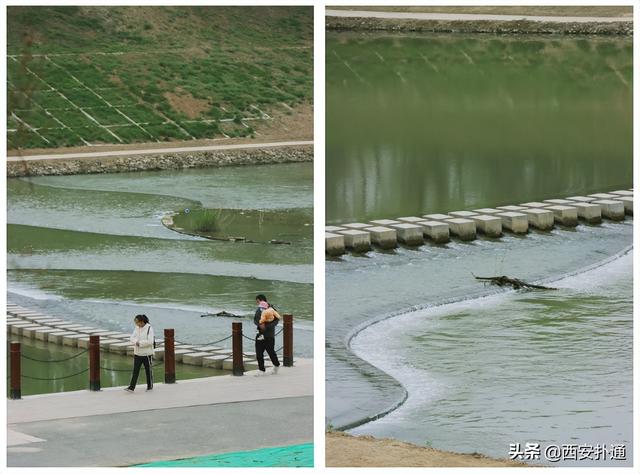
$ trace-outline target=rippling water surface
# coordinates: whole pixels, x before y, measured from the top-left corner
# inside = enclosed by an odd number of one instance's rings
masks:
[[[129,332],[134,314],[146,313],[157,330],[173,326],[178,340],[195,343],[211,342],[230,334],[231,318],[202,318],[200,314],[225,310],[242,316],[246,334],[253,332],[251,317],[257,293],[266,293],[281,311],[294,313],[296,353],[300,356],[312,357],[313,299],[312,243],[307,226],[292,245],[251,244],[207,240],[176,233],[164,227],[160,219],[168,213],[203,207],[214,209],[263,209],[290,215],[310,214],[313,200],[312,163],[172,171],[8,179],[8,299],[18,304],[89,326]],[[51,347],[50,359],[60,358]],[[39,353],[48,349],[34,347]]]
[[[409,396],[405,404],[382,419],[357,428],[353,432],[398,438],[447,450],[470,452],[477,451],[497,457],[507,457],[510,443],[572,444],[625,443],[631,460],[632,441],[632,255],[630,251],[621,258],[596,269],[552,283],[557,291],[509,292],[409,313],[371,326],[355,337],[352,346],[355,353],[396,377],[408,390]],[[582,461],[574,465],[599,465]],[[629,461],[617,465],[631,465]]]

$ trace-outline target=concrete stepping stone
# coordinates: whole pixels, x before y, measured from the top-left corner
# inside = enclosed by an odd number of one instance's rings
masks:
[[[365,229],[372,227],[372,224],[362,223],[347,223],[349,224],[344,224],[340,226],[342,227],[352,229],[360,230]]]
[[[462,218],[449,218],[446,222],[449,226],[451,234],[455,236],[464,241],[470,241],[476,239],[476,224],[474,220]]]
[[[175,357],[176,362],[182,362],[183,355],[185,354],[189,354],[197,352],[191,349],[179,349],[177,347],[174,351]]]
[[[590,197],[597,198],[598,200],[607,199],[612,199],[616,197],[617,197],[617,195],[608,193],[598,193],[594,194],[591,194],[587,196]]]
[[[598,200],[596,199],[598,198],[583,196],[570,196],[572,197],[567,197],[566,199],[571,201],[586,202],[590,202]]]
[[[609,194],[613,194],[618,196],[629,197],[633,197],[633,191],[625,190],[619,190],[617,191],[613,191]]]
[[[429,238],[435,243],[446,243],[450,241],[450,233],[449,224],[443,221],[431,221],[427,220],[416,223],[421,226],[423,231],[423,235]]]
[[[492,208],[480,208],[482,209],[477,209],[472,212],[474,212],[479,214],[490,215],[496,215],[504,211]]]
[[[41,340],[47,342],[48,342],[48,335],[53,332],[58,332],[58,330],[53,328],[42,328],[35,331],[35,339],[37,340]]]
[[[583,220],[590,224],[597,224],[601,223],[602,219],[602,210],[601,206],[592,202],[579,202],[575,201],[569,204],[577,209],[578,217]]]
[[[615,221],[621,221],[625,219],[625,211],[624,202],[617,200],[613,200],[606,199],[602,200],[597,200],[592,202],[601,206],[602,212],[602,216]]]
[[[424,221],[424,218],[420,217],[410,216],[406,217],[401,217],[396,219],[397,221],[409,223],[418,224],[423,221]]]
[[[389,227],[395,230],[397,234],[397,240],[409,246],[418,246],[424,244],[423,230],[421,226],[414,224],[401,222],[396,224],[389,224]]]
[[[112,353],[126,354],[129,347],[132,347],[132,344],[129,342],[120,342],[116,343],[113,343],[108,345],[108,351]]]
[[[211,355],[203,357],[202,362],[203,367],[208,367],[220,370],[222,370],[223,361],[228,357],[223,354],[218,354],[216,355]]]
[[[48,342],[60,345],[62,345],[63,337],[75,334],[77,334],[77,333],[69,331],[60,331],[58,332],[52,332],[48,334]]]
[[[553,211],[554,217],[554,221],[564,226],[573,227],[577,225],[578,221],[578,217],[577,210],[575,207],[564,205],[554,205],[547,207],[547,209]]]
[[[19,336],[23,334],[22,333],[23,328],[35,328],[40,327],[31,323],[22,323],[18,324],[12,324],[10,325],[11,329],[11,334]]]
[[[451,216],[446,214],[434,213],[436,214],[430,214],[424,215],[422,216],[424,220],[433,221],[431,220],[439,221],[446,220],[451,218]]]
[[[549,230],[553,228],[555,219],[553,211],[543,208],[524,208],[521,212],[527,215],[529,224],[529,226],[536,228],[540,230]]]
[[[42,326],[38,325],[33,325],[29,326],[23,326],[20,334],[22,337],[34,339],[35,338],[36,330],[42,329]]]
[[[502,219],[502,224],[504,228],[516,234],[524,234],[528,232],[528,217],[525,213],[517,212],[505,211],[507,212],[499,212],[495,215]]]
[[[346,230],[346,228],[337,226],[326,226],[325,228],[325,232],[331,233],[335,233],[338,231]]]
[[[469,218],[480,215],[478,213],[470,211],[455,211],[447,213],[450,217],[459,218]]]
[[[370,233],[371,242],[376,245],[382,249],[393,249],[397,247],[397,235],[396,230],[388,227],[378,226],[374,227],[371,227],[366,230]]]
[[[109,352],[109,348],[111,344],[122,343],[122,341],[117,339],[102,339],[101,337],[100,344],[100,350],[104,352]]]
[[[477,214],[473,216],[468,217],[475,222],[477,231],[487,236],[496,238],[502,236],[502,220],[499,216]]]
[[[371,247],[371,240],[369,232],[361,230],[351,229],[346,230],[338,231],[337,230],[337,234],[342,235],[344,239],[344,247],[358,253],[365,252],[369,251]]]
[[[572,206],[577,202],[581,202],[583,201],[578,201],[566,199],[549,199],[544,201],[547,205],[547,207],[551,205],[559,205]]]
[[[81,333],[75,333],[77,334],[63,336],[62,339],[62,345],[67,346],[73,347],[77,347],[78,343],[78,339],[83,337],[87,337],[87,334]]]
[[[222,365],[222,369],[225,370],[229,370],[229,371],[233,370],[233,360],[234,359],[230,358],[228,359],[223,361]],[[254,361],[253,359],[245,358],[243,358],[243,365]]]
[[[325,232],[325,253],[331,256],[339,256],[345,254],[345,239],[343,235]]]
[[[501,211],[516,212],[520,212],[527,208],[526,207],[513,205],[508,205],[504,206],[499,206],[495,208]]]
[[[220,346],[208,345],[210,346],[204,346],[198,347],[198,350],[202,352],[216,352],[223,351],[226,349]]]
[[[548,206],[549,204],[545,202],[541,202],[533,201],[534,202],[523,203],[519,205],[523,207],[536,208],[543,208]]]
[[[203,358],[212,355],[207,352],[193,352],[195,353],[190,353],[182,355],[182,363],[186,365],[190,365],[203,366]]]
[[[400,222],[396,220],[386,219],[378,219],[380,220],[376,220],[370,221],[370,225],[373,227],[374,226],[390,226],[394,224],[399,224]]]
[[[623,197],[619,197],[612,199],[623,202],[624,207],[626,215],[633,215],[633,197],[627,196],[621,196]]]
[[[73,324],[68,321],[62,320],[55,322],[49,322],[48,326],[55,327],[59,327]]]

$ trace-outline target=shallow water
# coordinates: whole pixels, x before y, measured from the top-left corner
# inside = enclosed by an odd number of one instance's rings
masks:
[[[498,241],[483,239],[468,243],[453,242],[444,246],[426,245],[416,250],[402,248],[392,253],[370,252],[367,257],[346,256],[340,261],[327,261],[326,372],[326,399],[327,423],[334,427],[344,427],[395,407],[404,397],[403,378],[394,371],[383,372],[370,365],[379,366],[391,355],[379,349],[393,343],[394,336],[383,331],[380,342],[372,342],[368,350],[361,350],[364,361],[349,349],[350,337],[378,320],[394,314],[415,313],[410,311],[464,298],[484,295],[497,291],[476,281],[472,275],[507,275],[530,281],[543,280],[581,269],[593,263],[599,262],[629,247],[632,241],[632,220],[622,223],[606,223],[600,226],[579,226],[573,231],[555,229],[551,233],[532,232],[525,237],[506,235]],[[449,343],[453,346],[451,351],[440,350],[437,360],[443,364],[466,364],[454,355],[457,339],[451,336]],[[607,300],[597,299],[594,303],[602,314],[608,314],[609,308]],[[534,318],[533,314],[527,316],[529,309],[538,307],[521,300],[523,318]],[[423,350],[414,340],[406,350],[413,354]],[[568,392],[566,396],[569,403],[578,400],[580,394]],[[602,387],[594,376],[589,382],[595,392]],[[383,434],[387,436],[400,436],[401,429],[397,425],[395,430]],[[483,352],[488,357],[479,359],[478,363],[490,363],[492,354]],[[490,390],[493,383],[485,379],[483,390]],[[365,424],[358,432],[367,433],[372,424]],[[499,357],[509,357],[509,347],[505,347]],[[531,357],[537,356],[532,346],[527,346]],[[548,311],[555,307],[543,301]],[[468,347],[467,357],[476,355]],[[417,417],[415,423],[427,423]],[[628,306],[632,297],[626,293]],[[373,431],[379,436],[383,431]]]
[[[133,314],[146,313],[159,334],[162,328],[175,327],[177,340],[202,344],[230,335],[232,318],[201,318],[201,314],[226,311],[242,316],[245,334],[253,334],[252,314],[257,293],[265,293],[281,312],[294,314],[295,346],[297,356],[312,357],[313,299],[312,243],[308,237],[310,230],[300,222],[300,235],[294,235],[291,245],[211,241],[174,232],[162,226],[161,218],[168,213],[203,207],[234,209],[262,209],[286,216],[309,215],[312,204],[312,163],[229,168],[14,179],[8,180],[8,297],[10,301],[55,316],[96,327],[127,332],[131,331]],[[295,233],[295,224],[287,220],[287,233]]]
[[[395,376],[408,390],[409,396],[405,404],[384,418],[355,429],[354,433],[397,438],[446,450],[482,453],[497,457],[507,457],[510,443],[573,444],[624,443],[627,448],[627,461],[611,461],[608,465],[630,466],[632,456],[632,257],[630,253],[597,269],[551,283],[558,291],[510,292],[410,313],[370,326],[353,339],[352,347],[355,353]],[[557,464],[582,466],[608,463],[565,461]]]

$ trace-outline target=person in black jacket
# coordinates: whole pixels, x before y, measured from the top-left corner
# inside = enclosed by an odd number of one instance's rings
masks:
[[[279,318],[275,318],[273,321],[260,324],[261,315],[263,311],[271,307],[265,295],[261,294],[256,296],[257,309],[254,316],[254,320],[257,330],[255,341],[255,349],[259,370],[257,375],[265,375],[264,355],[265,349],[269,356],[273,365],[272,374],[277,374],[279,369],[280,363],[274,348],[275,344],[275,327],[277,326]]]

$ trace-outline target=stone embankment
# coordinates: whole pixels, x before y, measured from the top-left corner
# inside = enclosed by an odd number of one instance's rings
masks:
[[[113,156],[94,158],[52,159],[7,161],[7,177],[90,174],[194,168],[272,164],[313,161],[313,145],[303,145],[278,148],[226,150],[222,151],[180,152],[173,152],[153,153],[131,156]]]
[[[346,17],[327,16],[325,25],[327,30],[358,31],[383,31],[406,32],[443,33],[482,33],[511,35],[540,34],[629,36],[633,35],[633,25],[631,21],[610,22],[567,22],[563,23],[542,21],[518,20],[497,21],[493,20],[428,20],[384,18]]]

